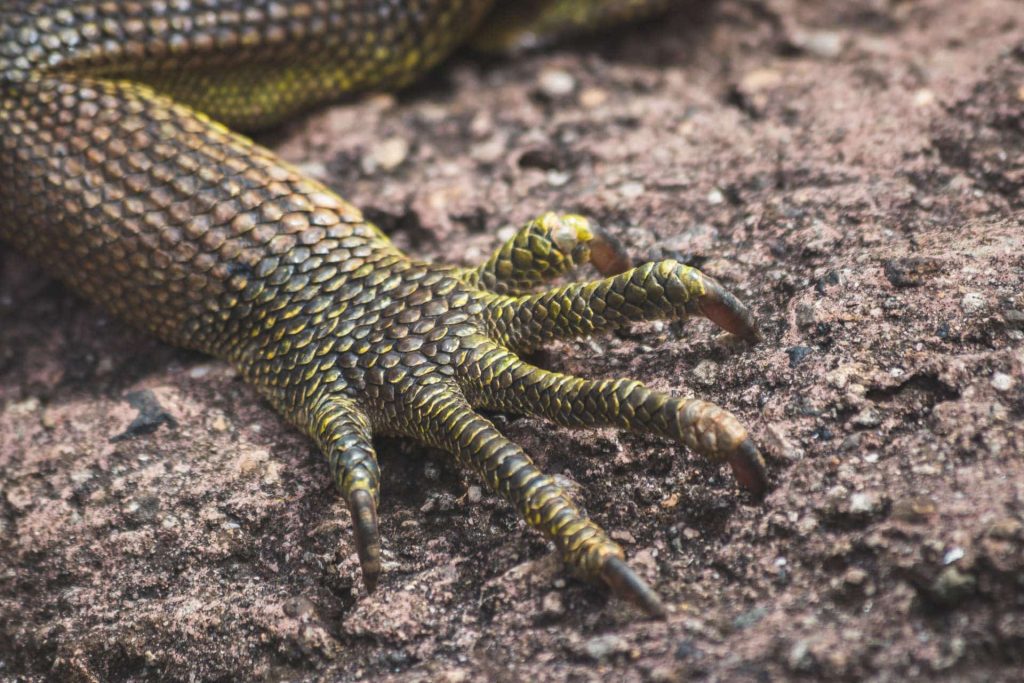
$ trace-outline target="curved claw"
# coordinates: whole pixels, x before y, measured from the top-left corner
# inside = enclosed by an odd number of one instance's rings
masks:
[[[372,593],[375,589],[381,570],[381,550],[376,505],[372,496],[369,492],[363,489],[357,489],[350,494],[348,504],[352,516],[357,552],[359,557],[364,583],[368,592]]]
[[[761,333],[749,309],[738,299],[715,279],[701,274],[707,294],[699,300],[699,308],[702,314],[721,328],[754,344],[762,339]]]
[[[768,482],[764,460],[755,444],[750,438],[746,438],[738,446],[733,453],[727,456],[727,461],[732,469],[735,477],[741,486],[759,498],[764,495],[768,487]]]
[[[605,561],[601,568],[600,575],[602,579],[610,588],[615,595],[637,605],[652,618],[661,619],[667,619],[667,610],[659,597],[649,585],[642,579],[621,559],[611,555]]]
[[[621,274],[634,266],[632,260],[620,242],[604,230],[591,225],[592,237],[589,245],[591,252],[591,262],[601,275],[606,277]]]

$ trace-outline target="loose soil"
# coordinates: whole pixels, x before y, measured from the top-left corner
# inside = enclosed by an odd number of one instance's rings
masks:
[[[703,322],[635,325],[614,335],[550,347],[533,361],[590,377],[626,376],[721,403],[745,419],[768,454],[774,490],[761,502],[740,493],[726,472],[665,441],[606,430],[575,432],[534,419],[495,416],[501,428],[571,487],[593,517],[610,530],[671,607],[667,622],[650,622],[630,606],[564,575],[550,546],[444,456],[401,441],[381,441],[385,575],[372,597],[361,586],[347,511],[334,492],[320,456],[223,363],[163,346],[89,306],[7,250],[0,264],[0,673],[4,680],[670,681],[675,680],[1020,680],[1024,657],[1024,18],[1016,0],[827,0],[726,0],[688,4],[665,19],[513,59],[482,58],[467,51],[411,90],[327,108],[260,139],[355,203],[412,253],[458,264],[478,263],[518,224],[550,208],[587,214],[620,238],[636,260],[674,257],[717,276],[754,308],[766,336],[755,348],[738,344]]]

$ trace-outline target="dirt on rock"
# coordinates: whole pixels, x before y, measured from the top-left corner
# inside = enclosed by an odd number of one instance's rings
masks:
[[[567,484],[668,602],[671,616],[661,623],[564,574],[551,547],[502,502],[438,454],[399,440],[381,442],[385,575],[373,596],[362,588],[347,512],[335,494],[321,457],[223,363],[166,347],[110,318],[5,250],[0,285],[0,680],[672,681],[677,680],[1020,680],[1024,658],[1024,23],[1019,0],[827,0],[723,0],[684,4],[668,18],[509,60],[462,53],[414,89],[327,108],[261,139],[359,206],[411,253],[459,264],[478,263],[521,222],[552,208],[587,214],[620,238],[637,261],[672,256],[720,278],[754,309],[765,331],[763,344],[741,346],[703,322],[636,325],[613,335],[550,347],[533,360],[548,367],[592,377],[624,376],[718,402],[745,419],[768,454],[774,490],[761,502],[739,492],[727,472],[665,441],[610,430],[571,431],[535,419],[495,416],[500,428]]]

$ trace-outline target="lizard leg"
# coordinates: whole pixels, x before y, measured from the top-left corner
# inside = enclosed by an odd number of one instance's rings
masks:
[[[672,439],[717,462],[727,461],[741,486],[760,496],[768,486],[764,460],[740,421],[729,412],[710,402],[673,396],[649,389],[637,381],[625,379],[591,380],[545,370],[525,362],[503,348],[493,345],[477,350],[464,371],[464,390],[473,404],[490,409],[541,416],[568,427],[613,426],[641,433],[652,433]]]
[[[645,264],[616,276],[594,282],[569,284],[536,294],[505,298],[492,307],[489,321],[494,335],[515,350],[532,350],[550,339],[582,337],[601,330],[617,328],[631,321],[686,318],[694,314],[706,317],[727,331],[751,341],[760,340],[760,334],[750,310],[714,279],[693,268],[670,259]]]
[[[491,489],[511,503],[531,526],[547,535],[559,549],[567,565],[581,578],[592,581],[603,581],[619,596],[636,604],[653,617],[665,617],[664,607],[655,592],[625,564],[623,551],[603,530],[580,511],[567,494],[552,478],[541,471],[520,447],[502,435],[490,421],[476,413],[457,388],[433,384],[429,390],[421,391],[413,398],[410,407],[421,417],[410,431],[410,436],[454,454],[461,465],[477,472]]]
[[[364,581],[368,591],[373,593],[381,571],[381,548],[377,512],[379,497],[380,470],[371,440],[370,422],[366,414],[349,398],[330,396],[318,402],[309,419],[310,433],[328,459],[332,477],[347,503],[352,517],[355,541]]]
[[[539,285],[566,273],[576,267],[591,262],[602,275],[616,275],[632,267],[630,259],[616,240],[581,216],[549,212],[528,223],[498,249],[487,262],[478,267],[464,271],[463,278],[468,285],[501,294],[518,294],[530,292]]]

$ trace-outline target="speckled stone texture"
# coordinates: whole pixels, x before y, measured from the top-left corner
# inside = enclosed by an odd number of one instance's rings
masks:
[[[726,472],[656,438],[555,428],[536,419],[496,418],[500,427],[573,491],[664,596],[672,613],[666,623],[643,622],[635,610],[561,574],[556,554],[505,505],[432,453],[399,441],[381,441],[384,575],[372,598],[363,593],[348,514],[312,444],[281,421],[223,364],[164,346],[81,303],[9,252],[0,263],[0,678],[94,680],[186,679],[475,680],[759,680],[767,678],[1014,680],[1024,663],[1024,230],[1024,27],[1017,2],[723,0],[692,5],[664,21],[508,61],[461,56],[411,91],[324,110],[260,138],[364,210],[404,248],[418,255],[465,265],[480,263],[519,224],[551,208],[587,214],[620,239],[637,260],[671,257],[700,267],[744,297],[763,323],[766,341],[751,349],[729,345],[707,324],[642,324],[596,341],[558,344],[531,361],[588,377],[633,376],[655,388],[690,393],[728,406],[750,425],[768,453],[776,489],[759,505],[738,493]]]

